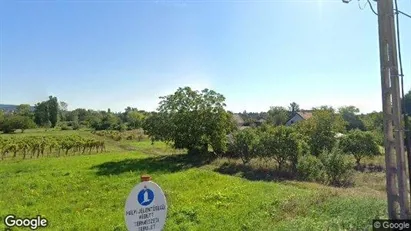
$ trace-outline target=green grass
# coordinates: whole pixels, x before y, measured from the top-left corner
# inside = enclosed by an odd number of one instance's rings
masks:
[[[47,218],[50,224],[47,230],[126,230],[124,219],[124,203],[131,189],[140,181],[139,176],[143,174],[150,174],[155,182],[159,184],[165,192],[169,208],[165,230],[326,230],[335,230],[370,227],[372,218],[385,217],[385,193],[380,184],[365,183],[371,179],[381,181],[381,173],[357,173],[356,178],[359,182],[355,188],[344,189],[328,187],[314,183],[280,180],[274,182],[267,178],[262,182],[246,176],[249,173],[233,175],[220,173],[223,166],[228,166],[225,160],[214,161],[195,159],[183,154],[170,154],[179,152],[162,143],[156,143],[152,146],[149,140],[139,142],[123,141],[111,144],[114,151],[102,154],[26,160],[9,160],[0,162],[0,214],[2,221],[7,214],[15,214],[21,217],[33,217],[39,214]],[[1,221],[0,229],[4,229],[4,225]]]

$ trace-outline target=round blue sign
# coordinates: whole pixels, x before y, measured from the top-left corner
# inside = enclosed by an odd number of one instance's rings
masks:
[[[147,206],[151,204],[153,202],[154,198],[154,192],[152,190],[145,188],[139,192],[137,197],[139,204],[143,206]]]

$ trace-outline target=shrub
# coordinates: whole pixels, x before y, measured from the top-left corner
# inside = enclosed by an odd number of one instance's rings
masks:
[[[288,161],[291,163],[293,170],[296,170],[296,166],[298,161],[298,157],[300,156],[303,151],[303,147],[305,147],[299,140],[299,136],[292,127],[279,126],[275,127],[269,128],[267,132],[261,134],[261,140],[259,146],[260,154],[266,157],[270,157],[274,159],[278,164],[280,170],[282,169],[284,164]]]
[[[353,169],[354,165],[345,158],[344,154],[341,149],[336,145],[331,151],[325,150],[320,154],[319,158],[324,166],[326,177],[326,183],[336,186],[346,186],[352,183]]]
[[[360,166],[360,161],[363,157],[368,156],[375,156],[380,154],[379,147],[372,133],[358,130],[351,130],[347,135],[342,137],[340,141],[340,146],[342,149],[342,151],[348,154],[352,154],[356,160],[357,166]]]
[[[324,170],[324,166],[320,159],[315,156],[311,155],[304,155],[300,157],[298,161],[297,168],[298,177],[303,180],[314,181],[322,182],[324,180],[325,174]]]
[[[80,123],[79,125],[78,121],[74,121],[72,124],[72,126],[73,130],[77,130],[80,129]]]
[[[232,138],[232,142],[229,143],[229,152],[235,153],[239,155],[242,160],[244,164],[247,164],[252,158],[256,156],[257,152],[258,141],[258,137],[256,133],[253,129],[243,129],[245,130],[241,130],[234,133]]]
[[[65,124],[61,124],[63,125],[60,125],[61,130],[71,130],[71,128]]]
[[[114,141],[120,141],[122,138],[121,134],[117,134],[119,135],[113,135],[112,138]]]

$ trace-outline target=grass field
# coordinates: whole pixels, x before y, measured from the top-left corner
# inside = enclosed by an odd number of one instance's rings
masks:
[[[180,150],[174,150],[161,142],[151,146],[151,141],[111,141],[107,139],[109,152],[101,154],[84,155],[61,157],[48,157],[36,159],[0,161],[0,214],[2,221],[7,214],[14,214],[20,217],[34,217],[39,214],[47,218],[50,224],[48,230],[126,230],[124,219],[124,203],[131,189],[138,183],[140,174],[150,174],[155,182],[159,184],[165,192],[169,208],[165,230],[339,230],[343,229],[352,230],[371,228],[371,219],[385,217],[385,193],[383,173],[356,173],[356,187],[346,189],[329,187],[313,183],[282,180],[271,181],[269,177],[260,181],[258,178],[248,177],[251,173],[243,169],[232,171],[221,171],[238,163],[228,159],[209,160],[191,159]],[[95,136],[87,131],[51,131],[46,133],[65,134],[72,133],[88,136]],[[15,134],[20,135],[37,134],[35,130],[24,134]],[[4,230],[3,222],[0,226]]]

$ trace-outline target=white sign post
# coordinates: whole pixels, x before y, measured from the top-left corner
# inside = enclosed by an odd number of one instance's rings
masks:
[[[155,183],[151,181],[149,176],[142,176],[142,182],[135,186],[132,190],[127,199],[125,207],[125,217],[127,229],[130,231],[161,231],[164,226],[166,218],[167,210],[166,198],[161,188]]]

